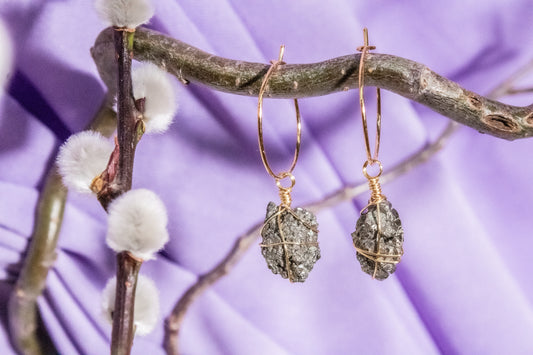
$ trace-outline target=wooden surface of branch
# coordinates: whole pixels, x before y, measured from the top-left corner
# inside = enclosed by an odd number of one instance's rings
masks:
[[[471,127],[483,133],[510,140],[533,136],[533,106],[520,107],[504,104],[479,95],[463,88],[458,84],[437,74],[422,64],[406,59],[386,54],[368,53],[365,62],[365,81],[367,85],[380,87],[422,104],[460,123]],[[196,82],[224,92],[242,95],[257,96],[262,79],[270,64],[253,63],[223,58],[207,53],[185,43],[148,29],[138,28],[134,43],[134,57],[139,60],[153,62],[182,80]],[[271,77],[265,96],[275,98],[298,98],[324,95],[336,92],[357,88],[358,69],[360,54],[353,54],[311,64],[285,64]],[[112,40],[112,29],[105,29],[98,37],[92,50],[93,56],[101,74],[109,65],[108,45]],[[106,83],[108,74],[104,74],[103,79]]]
[[[117,197],[131,189],[135,151],[139,137],[137,133],[137,121],[143,116],[136,108],[133,94],[131,70],[132,63],[131,44],[135,33],[118,29],[113,29],[116,57],[118,62],[116,76],[118,81],[117,92],[117,137],[119,150],[118,163],[118,169],[115,179],[111,183],[107,194],[98,194],[98,198],[103,207],[107,210],[108,205]],[[134,334],[134,308],[137,277],[142,261],[138,261],[125,251],[117,255],[117,283],[111,343],[111,355],[130,355]]]
[[[137,280],[142,261],[133,257],[127,252],[122,252],[117,254],[117,275],[116,300],[113,315],[113,322],[111,352],[112,355],[128,355],[130,354],[134,336],[134,309]]]
[[[55,164],[49,170],[43,188],[40,193],[36,214],[35,224],[24,263],[16,283],[15,288],[10,297],[8,306],[10,335],[13,344],[21,354],[30,355],[57,353],[46,341],[47,337],[45,329],[39,329],[39,318],[37,306],[37,299],[45,288],[46,278],[56,259],[56,251],[67,195],[67,191],[63,184],[60,176],[57,172]],[[116,116],[114,111],[110,108],[109,97],[106,98],[87,129],[97,131],[109,138],[116,128]]]
[[[63,184],[55,166],[49,172],[38,203],[35,225],[27,256],[8,305],[10,333],[13,344],[20,353],[28,355],[48,354],[46,346],[38,335],[38,314],[36,301],[41,294],[45,287],[47,274],[57,258],[56,248],[62,221],[67,191]]]

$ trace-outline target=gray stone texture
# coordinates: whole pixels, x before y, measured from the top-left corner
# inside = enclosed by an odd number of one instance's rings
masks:
[[[378,210],[375,204],[369,206],[361,215],[357,222],[355,231],[352,235],[354,245],[358,248],[371,252],[389,255],[399,255],[403,254],[403,231],[398,213],[392,206],[389,201],[385,200],[379,203],[379,212],[381,229],[381,233],[379,247],[379,251],[377,250],[378,232]],[[396,257],[385,257],[384,259],[392,262],[378,262],[375,278],[381,281],[385,279],[396,270],[396,264],[391,261],[400,259]],[[374,275],[375,267],[376,262],[357,252],[357,258],[361,265],[362,270],[369,275]]]
[[[320,257],[320,250],[318,244],[304,244],[305,243],[316,243],[318,236],[317,230],[318,224],[315,216],[310,212],[302,208],[296,208],[291,211],[299,218],[295,218],[289,211],[285,210],[281,212],[280,216],[273,217],[263,228],[261,233],[262,237],[262,255],[264,256],[268,266],[274,274],[279,274],[284,278],[289,278],[293,282],[304,282],[307,278],[315,263]],[[283,245],[269,245],[282,242],[280,231],[281,226],[286,242],[297,243],[303,243],[301,244],[287,244],[286,248],[288,256],[288,268],[290,272],[287,271],[285,249]],[[272,216],[278,212],[278,207],[275,203],[271,202],[267,205],[267,212],[265,222]],[[278,227],[278,219],[281,223]]]

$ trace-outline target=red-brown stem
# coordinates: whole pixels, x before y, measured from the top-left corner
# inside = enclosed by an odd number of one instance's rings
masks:
[[[120,152],[116,182],[116,186],[118,190],[124,192],[131,189],[132,181],[132,175],[135,151],[135,129],[137,118],[139,114],[136,109],[133,94],[131,73],[132,59],[132,51],[129,45],[129,37],[134,35],[134,33],[123,31],[115,31],[115,47],[118,59],[118,82],[117,105],[117,133]]]
[[[108,187],[109,193],[98,196],[102,205],[106,210],[111,201],[123,193],[131,189],[134,158],[136,145],[139,138],[137,120],[142,116],[136,107],[133,95],[131,74],[132,58],[132,47],[134,32],[124,31],[120,29],[115,29],[114,40],[116,55],[118,63],[117,68],[118,79],[117,96],[117,137],[119,146],[118,169],[115,179]],[[134,307],[137,276],[142,262],[135,259],[125,251],[117,255],[117,284],[111,344],[111,355],[123,355],[130,354],[134,333]]]
[[[134,334],[134,312],[135,294],[138,274],[143,261],[133,257],[127,252],[122,252],[117,255],[117,279],[115,304],[113,314],[113,324],[111,350],[111,355],[129,355],[132,347]]]

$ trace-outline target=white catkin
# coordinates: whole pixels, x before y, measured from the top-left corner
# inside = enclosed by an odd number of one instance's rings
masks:
[[[112,26],[119,27],[135,28],[142,24],[147,23],[154,13],[154,8],[150,0],[95,0],[95,7],[100,17],[108,24]]]
[[[13,44],[8,30],[4,23],[0,19],[0,92],[3,92],[4,88],[9,80],[9,77],[12,71],[13,63]]]
[[[110,141],[97,132],[91,131],[83,131],[71,136],[60,148],[57,159],[58,170],[63,179],[64,184],[70,189],[83,193],[92,193],[90,186],[94,178],[101,174],[105,170],[114,146]]]
[[[159,296],[157,288],[154,282],[144,275],[139,275],[138,277],[135,295],[134,314],[134,323],[136,327],[135,335],[146,335],[151,332],[157,323],[159,318]],[[116,277],[112,277],[107,283],[102,293],[102,307],[104,318],[112,325],[112,315],[115,306],[116,290]]]
[[[168,219],[166,209],[163,203],[157,195],[150,190],[142,189],[137,189],[128,191],[113,201],[108,208],[109,215],[108,220],[108,227],[106,239],[108,246],[116,252],[128,251],[136,257],[146,260],[153,259],[156,252],[160,250],[169,239],[167,228]]]
[[[132,74],[133,95],[136,100],[144,98],[145,102],[144,121],[146,125],[146,133],[160,133],[166,131],[172,122],[177,110],[177,105],[174,87],[170,79],[170,75],[155,65],[150,63],[145,63],[140,66],[133,69]]]

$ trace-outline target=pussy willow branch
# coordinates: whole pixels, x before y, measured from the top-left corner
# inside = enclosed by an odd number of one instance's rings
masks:
[[[28,252],[8,304],[10,337],[14,346],[19,353],[27,355],[57,354],[47,339],[48,337],[44,328],[39,328],[39,318],[37,306],[37,299],[45,288],[46,277],[56,258],[56,249],[63,217],[64,208],[67,195],[67,190],[63,185],[55,164],[49,170],[37,204],[35,226],[29,244]],[[99,132],[106,136],[110,136],[115,130],[115,113],[110,107],[109,100],[106,99],[101,106],[88,128]]]
[[[115,53],[118,65],[116,74],[117,86],[117,137],[119,149],[118,166],[118,171],[115,178],[107,188],[104,194],[97,194],[103,207],[107,210],[108,204],[114,199],[123,193],[131,189],[134,158],[136,146],[139,139],[137,121],[143,114],[137,110],[133,95],[131,71],[132,59],[132,41],[135,36],[135,32],[130,32],[117,29],[113,29]],[[138,275],[142,261],[133,257],[127,252],[117,253],[117,282],[111,341],[111,355],[130,355],[134,334],[134,313],[135,293]]]
[[[471,127],[483,133],[510,140],[533,136],[533,106],[517,107],[498,102],[464,89],[460,85],[437,74],[425,66],[410,60],[386,54],[368,53],[365,60],[365,81],[368,86],[376,86],[393,92],[424,105],[460,123]],[[153,62],[182,80],[200,83],[217,90],[240,95],[257,96],[262,78],[269,68],[269,64],[253,63],[223,58],[204,52],[190,45],[148,29],[139,28],[135,37],[133,54],[136,59]],[[277,98],[297,98],[323,95],[356,88],[360,54],[352,54],[312,64],[288,64],[281,67],[271,77],[265,96]],[[98,37],[92,50],[93,57],[99,68],[109,67],[109,47],[113,40],[112,29],[105,29]],[[105,69],[98,69],[102,73]]]
[[[19,353],[28,355],[53,353],[48,347],[46,337],[40,336],[38,330],[39,316],[36,303],[45,286],[46,277],[56,258],[56,248],[63,215],[67,191],[63,186],[61,179],[54,164],[48,173],[44,187],[37,206],[37,216],[33,233],[31,238],[27,256],[8,304],[10,334],[13,345]]]

